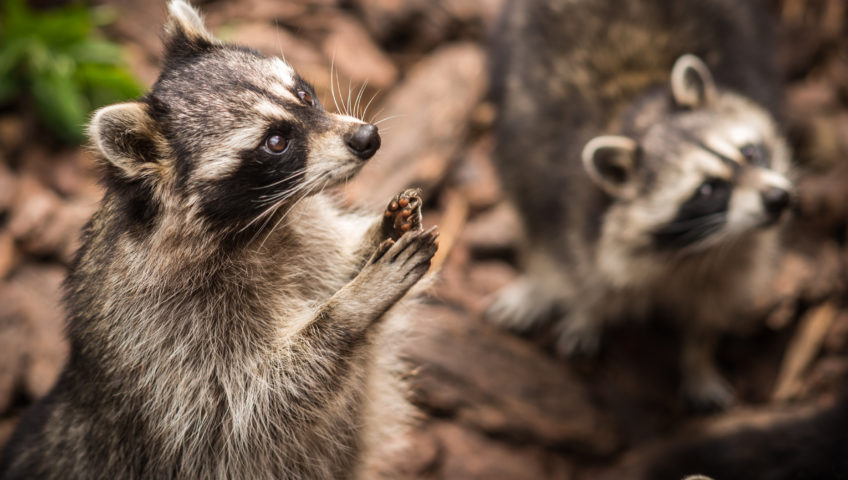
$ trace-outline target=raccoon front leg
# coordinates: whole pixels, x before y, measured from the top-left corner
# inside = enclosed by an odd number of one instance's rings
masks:
[[[721,410],[726,408],[734,401],[734,394],[732,388],[720,374],[716,368],[714,357],[719,333],[713,329],[695,326],[684,329],[681,356],[681,363],[684,393],[693,406],[701,410]]]
[[[336,384],[339,377],[344,375],[345,368],[360,348],[368,343],[367,335],[371,327],[427,272],[431,260],[437,249],[438,231],[433,227],[428,230],[406,233],[396,241],[389,239],[382,242],[356,277],[334,294],[300,331],[295,340],[289,344],[294,348],[306,348],[310,351],[291,355],[295,359],[305,360],[312,374],[304,376],[310,383],[304,394],[313,396],[319,394],[324,386]]]

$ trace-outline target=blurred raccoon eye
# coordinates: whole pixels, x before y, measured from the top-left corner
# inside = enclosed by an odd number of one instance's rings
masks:
[[[312,96],[310,93],[303,90],[300,90],[297,92],[300,99],[306,104],[310,105],[314,105],[314,101]]]
[[[740,148],[740,152],[748,163],[755,166],[768,166],[768,156],[765,149],[762,145],[748,144]]]
[[[709,179],[700,185],[696,193],[697,197],[702,198],[708,198],[723,192],[728,185],[726,181],[721,179]]]
[[[287,149],[288,145],[288,141],[282,136],[278,134],[270,134],[266,139],[264,143],[264,148],[270,153],[274,154],[278,154],[282,153]]]

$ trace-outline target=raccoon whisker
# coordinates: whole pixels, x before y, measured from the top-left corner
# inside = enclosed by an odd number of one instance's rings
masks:
[[[321,189],[322,192],[330,180],[330,176],[328,172],[325,172],[317,177],[311,182],[306,183],[303,185],[309,185],[309,190],[294,202],[290,208],[279,218],[272,228],[269,229],[266,235],[260,243],[259,248],[260,250],[271,234],[279,227],[281,222],[289,215],[300,202],[309,197],[314,193],[316,189],[311,187],[317,186],[318,182],[323,179],[324,180]],[[264,229],[265,225],[259,230],[260,232]]]
[[[318,179],[316,181],[306,182],[295,187],[268,197],[262,201],[270,205],[246,225],[238,231],[240,233],[253,225],[257,222],[264,219],[265,223],[260,227],[259,231],[263,230],[275,211],[287,200],[295,196],[302,191],[312,186]],[[255,240],[252,237],[251,241]]]
[[[354,105],[354,113],[356,117],[361,120],[363,118],[360,111],[361,101],[364,91],[368,84],[367,79],[360,88],[355,100]]]
[[[373,118],[378,118],[383,111],[385,110],[385,106],[383,106],[374,114]],[[373,124],[375,123],[373,122],[369,122]]]
[[[336,108],[336,112],[341,112],[336,96],[335,92],[334,83],[334,72],[335,72],[334,68],[335,50],[331,60],[330,79],[331,95]]]
[[[284,183],[293,179],[299,175],[303,174],[306,170],[304,167],[293,172],[288,176],[284,178],[263,186],[255,187],[250,188],[253,190],[264,190],[278,185]]]
[[[348,91],[346,107],[346,114],[350,116],[352,111],[351,108],[351,96],[352,82],[350,78],[348,78]]]
[[[239,233],[245,230],[260,220],[264,219],[263,223],[250,240],[250,242],[253,242],[258,234],[264,230],[268,223],[273,217],[273,213],[277,211],[283,204],[287,200],[296,195],[301,191],[311,185],[311,182],[305,182],[305,183],[287,191],[287,194],[282,196],[278,195],[276,199],[267,201],[270,205],[252,220],[246,226],[239,230]],[[298,198],[292,206],[296,205],[299,200]]]
[[[280,40],[280,35],[279,31],[280,27],[279,23],[277,19],[274,19],[274,25],[277,29],[276,34],[276,41],[282,60],[286,63],[288,63],[284,54]]]
[[[259,197],[263,202],[272,203],[292,197],[301,191],[307,189],[311,183],[307,182],[306,183],[298,185],[294,187],[277,193],[261,196]]]
[[[382,90],[377,90],[371,98],[367,103],[362,114],[362,120],[366,119],[368,109],[373,101],[378,95],[381,91]],[[366,120],[364,120],[369,122],[367,123],[371,123],[370,121]]]
[[[374,122],[374,125],[378,125],[383,122],[393,119],[406,116],[405,114],[396,114],[398,115],[394,115],[386,117],[378,121]]]
[[[344,103],[344,97],[342,93],[342,89],[339,74],[337,70],[336,73],[336,88],[339,94],[339,101],[342,107],[343,107],[341,111],[339,112],[346,115],[347,111],[346,107]]]

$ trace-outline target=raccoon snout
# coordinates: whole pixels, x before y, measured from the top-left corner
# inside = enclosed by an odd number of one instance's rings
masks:
[[[785,189],[777,187],[770,187],[761,194],[764,207],[767,213],[775,220],[786,210],[790,203],[790,193]]]
[[[345,140],[349,150],[361,159],[366,160],[373,156],[379,148],[381,144],[381,140],[376,125],[364,124],[359,127],[355,132],[346,136]]]

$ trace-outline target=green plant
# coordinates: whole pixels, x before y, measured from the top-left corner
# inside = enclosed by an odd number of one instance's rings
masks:
[[[2,0],[0,11],[0,106],[21,99],[36,110],[42,122],[65,142],[80,143],[85,139],[84,127],[92,110],[100,106],[140,95],[141,88],[122,62],[122,53],[119,46],[99,36],[96,28],[109,20],[101,10],[74,5],[43,11],[33,11],[21,0]]]

